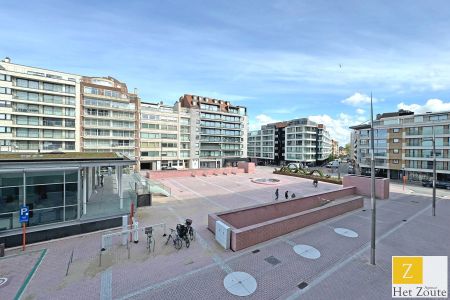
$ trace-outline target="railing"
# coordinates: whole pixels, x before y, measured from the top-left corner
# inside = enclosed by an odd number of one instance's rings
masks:
[[[162,194],[166,196],[170,196],[171,194],[171,189],[168,187],[160,183],[145,177],[138,173],[134,173],[133,176],[134,181],[131,181],[133,191],[135,189],[137,194],[150,194],[148,193],[157,194]]]

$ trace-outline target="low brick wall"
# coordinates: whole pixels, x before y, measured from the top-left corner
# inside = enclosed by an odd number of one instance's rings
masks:
[[[355,191],[355,187],[348,187],[340,190],[329,192],[325,192],[299,198],[292,200],[287,200],[274,202],[267,204],[259,204],[243,208],[228,211],[220,213],[220,218],[236,228],[240,228],[274,219],[320,206],[324,200],[333,200],[344,197],[354,195]]]
[[[356,193],[367,197],[371,197],[371,177],[367,176],[351,175],[345,175],[343,178],[343,187],[352,186],[356,187]],[[375,194],[376,198],[381,199],[389,199],[389,192],[390,180],[386,178],[375,178]]]
[[[219,220],[231,227],[231,250],[237,251],[304,227],[344,213],[349,211],[363,207],[363,197],[354,195],[356,190],[355,187],[348,187],[341,190],[321,193],[296,199],[257,205],[239,209],[236,209],[208,215],[208,229],[214,233],[216,221]],[[337,200],[327,204],[324,200]]]
[[[241,250],[251,246],[274,238],[302,228],[345,213],[363,207],[363,197],[356,195],[354,199],[340,201],[294,214],[262,223],[257,224],[232,231],[231,238],[231,250],[236,251]]]
[[[193,176],[191,177],[203,176],[226,175],[228,175],[244,173],[245,171],[244,169],[240,169],[237,167],[223,167],[225,168],[209,169],[197,169],[175,170],[151,171],[147,171],[146,176],[147,178],[156,179],[160,179],[178,177],[186,177]]]

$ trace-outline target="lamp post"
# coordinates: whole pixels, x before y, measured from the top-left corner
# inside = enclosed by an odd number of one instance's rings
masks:
[[[376,230],[376,208],[375,185],[375,169],[374,146],[374,134],[373,113],[373,109],[372,92],[371,95],[371,150],[371,204],[372,208],[371,231],[371,254],[370,263],[375,266],[375,250]]]
[[[433,158],[433,183],[432,202],[432,216],[435,216],[436,204],[436,183],[437,179],[436,168],[436,153],[435,140],[435,136],[434,125],[432,128],[432,138]]]
[[[433,187],[432,194],[432,216],[435,216],[436,214],[436,183],[437,179],[436,162],[436,153],[435,136],[434,125],[432,128],[432,135],[431,142],[432,140],[433,164],[433,172],[432,189]],[[423,139],[426,140],[431,140],[429,139]]]

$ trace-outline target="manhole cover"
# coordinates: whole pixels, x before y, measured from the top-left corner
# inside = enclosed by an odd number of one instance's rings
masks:
[[[358,237],[358,233],[352,230],[344,228],[335,228],[334,231],[338,234],[347,237],[354,238]]]
[[[321,256],[320,251],[313,247],[308,245],[299,244],[294,246],[293,249],[297,254],[305,258],[312,259],[317,259]]]
[[[225,277],[223,284],[227,291],[234,295],[239,296],[246,296],[250,295],[255,292],[257,287],[257,283],[255,278],[249,274],[244,272],[232,272]]]
[[[258,249],[254,250],[251,252],[255,254],[261,251]]]
[[[6,278],[0,278],[0,287],[5,284],[7,284],[5,283],[9,280]]]
[[[282,262],[275,257],[273,256],[271,256],[264,259],[264,260],[269,263],[273,265],[276,265]]]

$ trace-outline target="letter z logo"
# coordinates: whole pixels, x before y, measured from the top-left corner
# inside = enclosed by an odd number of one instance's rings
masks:
[[[423,284],[423,257],[415,256],[393,256],[392,259],[392,284]]]

